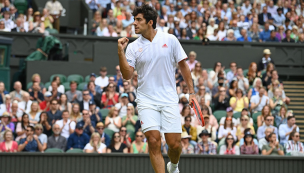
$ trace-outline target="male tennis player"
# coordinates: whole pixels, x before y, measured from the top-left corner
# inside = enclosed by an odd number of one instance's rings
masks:
[[[148,5],[143,5],[133,10],[135,33],[142,35],[127,47],[126,54],[124,52],[129,40],[125,38],[118,39],[118,51],[120,68],[124,79],[130,79],[135,68],[138,74],[137,102],[140,122],[144,133],[148,140],[150,157],[153,168],[156,173],[165,173],[165,165],[161,150],[161,132],[165,134],[166,141],[169,147],[168,154],[170,161],[167,165],[168,173],[179,173],[178,164],[181,152],[181,124],[178,103],[178,96],[176,90],[175,74],[176,64],[178,63],[185,81],[189,87],[190,95],[190,101],[194,96],[193,84],[189,68],[185,61],[187,56],[177,38],[173,35],[156,30],[157,13],[153,8]]]

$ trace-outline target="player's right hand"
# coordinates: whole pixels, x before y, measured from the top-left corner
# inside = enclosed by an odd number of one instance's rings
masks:
[[[118,40],[118,49],[119,51],[123,51],[126,47],[129,41],[129,39],[125,37],[121,38]]]

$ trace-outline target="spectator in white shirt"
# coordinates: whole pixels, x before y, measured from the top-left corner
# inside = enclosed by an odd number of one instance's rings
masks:
[[[30,101],[30,97],[29,93],[25,92],[24,91],[22,99],[24,100],[18,103],[19,110],[20,109],[24,112],[30,112],[31,107],[32,103],[31,99]]]
[[[252,112],[258,112],[262,111],[262,110],[264,106],[269,104],[269,97],[268,97],[264,95],[265,91],[265,88],[264,87],[260,87],[259,92],[259,94],[257,95],[252,96],[251,99],[250,98]]]
[[[10,18],[10,13],[7,11],[6,10],[3,14],[4,18],[0,20],[3,21],[4,21],[5,27],[5,28],[10,30],[14,28],[14,23]]]
[[[5,25],[4,21],[0,21],[0,31],[6,32],[10,32],[12,30],[10,29],[5,27]]]
[[[249,12],[250,14],[250,10],[252,9],[252,7],[250,3],[250,0],[245,0],[245,2],[244,2],[242,7],[241,8],[243,12],[243,14],[246,16]]]
[[[102,90],[109,84],[109,78],[105,75],[107,75],[107,68],[105,67],[101,67],[100,72],[101,76],[97,77],[95,81],[95,85],[100,86]]]
[[[160,19],[159,23],[159,27],[156,28],[157,30],[163,32],[168,33],[169,27],[166,27],[165,24],[166,23],[164,19]]]
[[[67,139],[69,138],[70,134],[74,133],[75,128],[76,124],[75,121],[72,121],[69,119],[70,115],[68,111],[67,110],[63,110],[65,111],[62,111],[62,119],[57,121],[56,120],[56,124],[60,126],[61,136],[65,137]]]
[[[236,76],[238,83],[238,88],[242,90],[244,95],[246,94],[246,92],[249,88],[249,83],[248,79],[244,77],[243,73],[243,69],[240,67],[238,67],[237,70],[237,76]]]
[[[115,103],[115,107],[119,110],[119,114],[118,116],[122,118],[123,117],[127,115],[127,107],[132,106],[131,102],[130,104],[128,98],[128,94],[126,93],[122,93],[120,97],[120,102],[116,104]]]
[[[210,18],[209,21],[209,25],[207,27],[207,36],[212,35],[213,35],[214,31],[214,29],[217,29],[218,27],[217,23],[216,25],[215,23],[215,19],[214,18]]]
[[[218,41],[218,39],[219,39],[217,35],[218,33],[218,29],[214,29],[213,34],[214,35],[209,35],[208,38],[210,41]]]
[[[108,25],[107,29],[108,27],[108,32],[104,32],[103,35],[103,36],[108,37],[118,37],[118,35],[115,31],[113,25],[109,24],[111,25]]]

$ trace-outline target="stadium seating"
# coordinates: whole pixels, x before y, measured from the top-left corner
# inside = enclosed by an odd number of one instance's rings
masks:
[[[67,81],[67,79],[65,75],[61,74],[53,74],[50,78],[50,83],[56,75],[57,76],[60,78],[60,82],[63,83]]]
[[[221,118],[226,116],[227,115],[226,111],[220,110],[218,110],[213,113],[213,114],[217,120],[219,122]]]
[[[28,8],[28,4],[27,0],[14,0],[14,5],[17,9],[19,14],[26,14]]]
[[[70,89],[70,82],[66,82],[61,84],[64,86],[65,90],[65,91],[69,91]]]
[[[67,151],[65,152],[67,153],[84,153],[82,149],[81,149],[73,148],[75,149],[71,149]]]
[[[115,132],[109,129],[105,128],[104,131],[105,135],[106,133],[112,140],[112,137],[114,133]]]
[[[82,91],[84,87],[85,86],[89,83],[86,82],[84,82],[80,83],[77,87],[77,90]]]
[[[64,153],[64,151],[60,149],[56,148],[49,148],[44,151],[46,153]]]
[[[51,84],[51,82],[46,82],[45,85],[44,85],[47,90],[48,90],[48,89]]]
[[[235,119],[240,118],[241,114],[241,112],[237,112],[233,114],[233,116]]]
[[[101,109],[100,112],[102,116],[103,121],[104,121],[109,112],[109,109],[105,108],[103,109]]]
[[[84,81],[83,76],[76,74],[71,74],[73,75],[69,75],[67,79],[68,82],[74,81],[78,83],[76,84],[79,84],[83,82]]]

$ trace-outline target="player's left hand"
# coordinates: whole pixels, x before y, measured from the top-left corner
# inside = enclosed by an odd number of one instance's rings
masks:
[[[195,97],[195,96],[196,95],[192,94],[190,95],[189,96],[189,103],[190,107],[193,107],[192,103],[192,99],[196,98]]]

